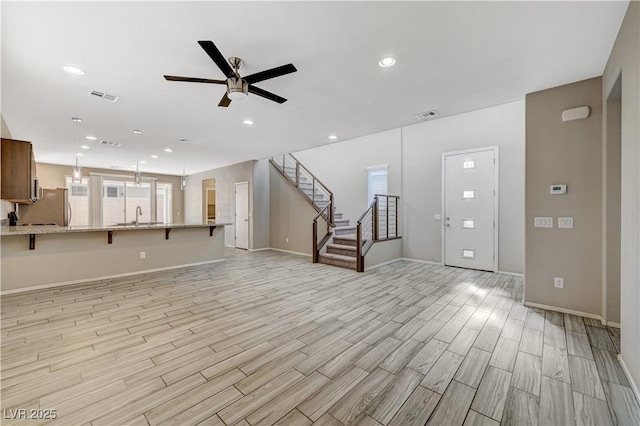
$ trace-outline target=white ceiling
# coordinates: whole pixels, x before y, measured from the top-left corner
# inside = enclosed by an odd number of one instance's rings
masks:
[[[243,161],[296,151],[328,143],[328,134],[338,134],[339,141],[415,123],[414,114],[436,108],[441,117],[521,99],[527,93],[601,75],[629,2],[136,2],[6,2],[2,2],[2,113],[13,138],[33,141],[37,162],[72,164],[78,144],[89,143],[92,147],[80,161],[82,166],[131,168],[139,154],[141,171],[181,175],[184,161],[189,174]],[[196,41],[213,40],[225,57],[238,56],[245,60],[244,75],[292,62],[299,72],[256,84],[289,100],[282,106],[251,94],[247,101],[218,108],[225,86],[164,81],[163,74],[222,79],[223,75]],[[93,89],[122,97],[115,105],[87,95]],[[119,148],[104,147],[84,139],[87,134],[124,144]],[[378,68],[377,60],[389,55],[398,59],[394,68]],[[72,64],[86,71],[84,76],[69,75],[61,67]],[[246,117],[256,122],[251,128],[241,123]],[[71,116],[84,119],[81,125],[72,124]],[[166,146],[174,150],[170,155],[162,151]],[[80,135],[76,146],[76,126]],[[134,128],[144,132],[134,136]]]

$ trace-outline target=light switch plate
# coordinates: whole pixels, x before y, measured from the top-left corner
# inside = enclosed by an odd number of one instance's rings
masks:
[[[554,277],[554,287],[557,288],[564,288],[564,279],[560,277]]]
[[[558,228],[573,228],[573,218],[571,217],[558,217]]]
[[[541,228],[553,228],[553,217],[535,217],[534,220],[534,227]]]

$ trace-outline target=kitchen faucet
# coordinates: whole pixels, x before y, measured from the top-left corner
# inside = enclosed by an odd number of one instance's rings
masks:
[[[141,206],[137,206],[136,208],[136,212],[135,225],[138,225],[139,223],[139,216],[141,216],[143,215],[142,211]]]

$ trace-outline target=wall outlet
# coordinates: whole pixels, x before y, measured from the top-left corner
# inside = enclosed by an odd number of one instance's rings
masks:
[[[145,251],[141,251],[140,254],[140,259],[145,259],[146,257],[146,253]]]
[[[564,279],[560,277],[554,277],[554,287],[557,288],[564,288]]]
[[[573,228],[573,217],[558,217],[558,228]]]
[[[434,214],[434,220],[437,221],[441,221],[441,214]]]
[[[289,243],[289,239],[287,236],[285,239],[286,244],[287,243]]]

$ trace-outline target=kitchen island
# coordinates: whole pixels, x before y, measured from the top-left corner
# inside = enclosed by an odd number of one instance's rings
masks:
[[[1,292],[5,294],[32,289],[84,282],[208,263],[224,260],[224,226],[229,223],[161,224],[137,224],[131,223],[113,226],[94,226],[72,227],[48,226],[0,226],[1,262]]]

